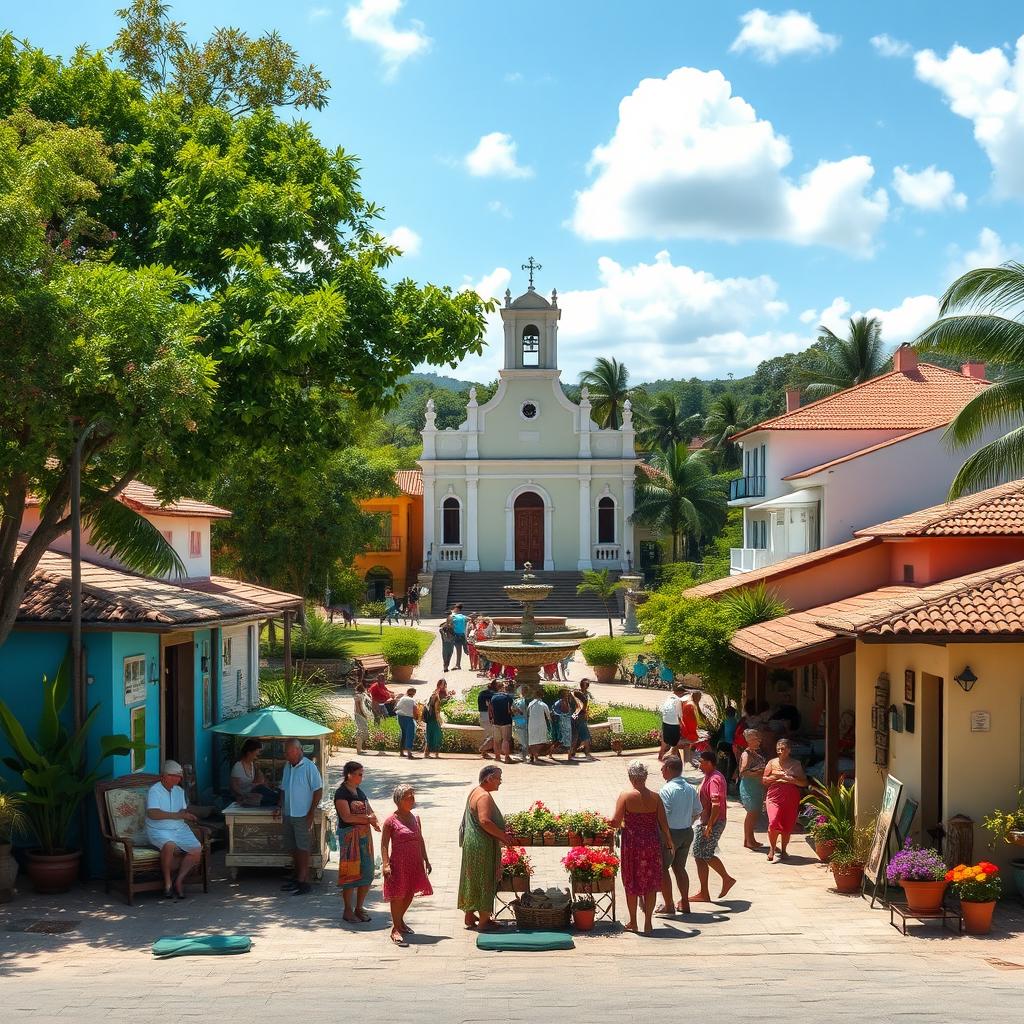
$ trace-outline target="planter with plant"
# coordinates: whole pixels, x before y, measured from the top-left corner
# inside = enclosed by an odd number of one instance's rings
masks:
[[[991,835],[991,845],[1000,842],[1017,846],[1024,846],[1024,789],[1018,789],[1016,809],[1006,811],[995,809],[990,816],[983,818],[982,825]],[[1015,886],[1019,896],[1024,897],[1024,857],[1011,859],[1011,867]]]
[[[626,647],[624,640],[611,637],[594,637],[583,642],[580,646],[580,651],[587,664],[592,667],[597,681],[603,683],[611,682],[615,679],[620,663],[625,655]]]
[[[18,865],[11,852],[13,836],[22,830],[25,823],[21,801],[11,794],[0,790],[0,903],[10,901],[13,896],[14,884],[19,870]]]
[[[381,652],[390,669],[392,680],[396,683],[406,683],[413,677],[413,671],[421,659],[421,651],[419,639],[415,630],[397,628],[390,631],[384,638],[381,645]]]
[[[854,823],[854,785],[848,786],[841,780],[837,783],[827,785],[817,780],[813,780],[809,790],[801,802],[815,813],[808,827],[808,831],[814,842],[816,854],[822,862],[829,862],[839,840],[848,837]]]
[[[99,710],[99,704],[91,707],[77,731],[69,732],[62,723],[62,714],[70,699],[69,659],[65,658],[52,682],[43,676],[41,710],[37,738],[31,739],[6,703],[0,700],[0,725],[13,755],[3,758],[4,764],[21,778],[25,788],[13,795],[23,804],[25,827],[39,845],[28,851],[27,871],[37,891],[43,893],[66,893],[78,877],[81,851],[69,847],[72,826],[82,801],[92,795],[96,783],[101,777],[100,767],[111,756],[128,754],[146,748],[124,735],[102,736],[98,742],[99,752],[89,767],[85,766],[88,736]]]
[[[615,879],[619,869],[620,858],[610,850],[597,847],[578,846],[571,849],[561,862],[566,869],[570,877],[574,893],[610,892],[614,889]]]
[[[989,934],[996,902],[1003,893],[998,867],[990,862],[983,861],[973,866],[959,865],[947,872],[946,876],[951,892],[959,898],[965,931],[972,935]]]
[[[860,891],[872,835],[872,829],[850,825],[835,835],[835,846],[828,863],[833,875],[836,891],[843,894],[852,894]]]
[[[572,902],[573,921],[575,927],[581,931],[588,931],[593,928],[596,911],[596,904],[592,896],[576,896]]]
[[[941,857],[935,850],[922,848],[908,839],[903,848],[892,856],[886,870],[887,882],[900,885],[906,894],[908,909],[913,913],[934,913],[940,911],[947,886],[947,868]]]
[[[530,887],[530,878],[533,872],[532,862],[521,846],[503,849],[501,862],[502,872],[498,887],[499,891],[526,892]]]

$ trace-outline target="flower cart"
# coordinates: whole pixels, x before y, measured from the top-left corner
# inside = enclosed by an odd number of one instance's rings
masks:
[[[519,896],[530,891],[530,880],[533,873],[533,863],[523,847],[513,847],[502,850],[502,873],[498,881],[493,915],[497,920],[503,913],[513,915],[512,905]]]
[[[591,896],[594,902],[595,920],[604,919],[614,923],[616,916],[616,881],[620,860],[610,847],[576,846],[561,861],[569,874],[573,900],[583,896]]]

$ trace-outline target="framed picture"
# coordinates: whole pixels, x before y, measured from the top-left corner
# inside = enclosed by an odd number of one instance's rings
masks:
[[[211,678],[209,673],[203,673],[202,678],[203,718],[203,728],[210,728],[213,724],[213,708]]]
[[[905,690],[904,701],[912,704],[915,700],[915,686],[916,674],[914,670],[905,670]]]
[[[135,655],[126,657],[123,662],[124,684],[124,701],[126,706],[131,706],[145,701],[146,675],[146,655]]]
[[[892,776],[887,776],[883,792],[882,806],[875,824],[875,829],[865,869],[865,875],[871,882],[877,882],[888,856],[889,842],[897,806],[904,785]]]
[[[130,737],[133,742],[139,744],[140,748],[134,749],[131,754],[131,772],[142,771],[145,767],[146,753],[145,749],[140,749],[144,746],[146,739],[146,707],[145,704],[132,708],[130,712]]]

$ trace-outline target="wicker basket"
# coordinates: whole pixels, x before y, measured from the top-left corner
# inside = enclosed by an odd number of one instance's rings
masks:
[[[560,908],[535,907],[523,905],[521,900],[516,899],[511,904],[518,929],[566,930],[570,927],[571,908],[570,904]]]

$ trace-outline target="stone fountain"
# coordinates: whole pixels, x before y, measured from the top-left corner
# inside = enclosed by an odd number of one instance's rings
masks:
[[[552,590],[552,585],[537,582],[531,571],[532,565],[526,562],[522,582],[502,587],[508,598],[522,605],[522,619],[518,634],[503,633],[494,638],[478,641],[476,647],[488,659],[503,665],[511,665],[517,669],[517,681],[523,685],[525,693],[532,694],[538,692],[540,681],[540,669],[545,665],[559,661],[573,653],[590,634],[586,630],[569,628],[562,630],[541,632],[539,640],[535,617],[535,605],[544,600]]]

